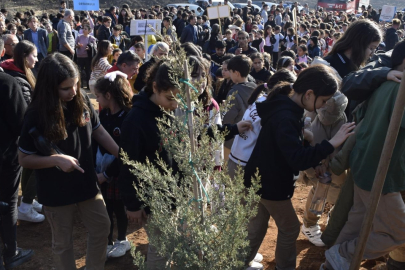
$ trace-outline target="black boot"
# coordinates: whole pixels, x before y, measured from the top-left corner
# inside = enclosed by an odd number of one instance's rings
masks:
[[[401,270],[405,269],[405,262],[400,262],[393,260],[390,256],[389,258],[386,265],[387,266],[387,270]]]
[[[6,270],[7,269],[11,269],[16,267],[30,260],[34,253],[34,251],[29,249],[25,250],[20,248],[17,248],[16,254],[14,256],[8,257],[5,256],[3,257]]]

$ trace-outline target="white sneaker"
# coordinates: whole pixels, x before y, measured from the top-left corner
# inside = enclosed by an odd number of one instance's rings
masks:
[[[131,245],[129,241],[126,239],[127,240],[119,241],[120,240],[115,241],[114,245],[111,251],[108,253],[108,257],[111,258],[116,258],[124,256],[126,252],[130,250],[131,249]]]
[[[36,223],[42,222],[45,220],[45,216],[41,214],[40,214],[32,208],[28,211],[29,212],[24,213],[20,211],[20,208],[18,211],[18,219],[21,220]]]
[[[43,206],[43,205],[39,203],[39,202],[34,199],[32,205],[35,211],[40,212],[42,212]]]
[[[113,248],[113,245],[109,245],[107,246],[106,255],[106,259],[108,259],[109,255],[109,254]]]
[[[247,268],[245,269],[247,270],[263,270],[263,265],[260,263],[253,261],[248,265],[251,265]]]
[[[253,260],[254,262],[261,263],[263,260],[263,256],[259,253],[258,252]]]
[[[320,229],[320,227],[318,224],[308,228],[303,225],[302,224],[301,232],[307,237],[310,242],[316,246],[320,246],[318,247],[325,246],[326,245],[322,242],[321,237],[322,233]]]

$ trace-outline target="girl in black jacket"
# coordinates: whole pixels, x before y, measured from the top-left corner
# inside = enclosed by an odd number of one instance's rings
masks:
[[[261,198],[258,207],[258,214],[248,224],[248,238],[250,242],[251,252],[248,262],[250,262],[256,254],[263,240],[266,233],[270,216],[274,218],[279,230],[276,251],[276,264],[278,269],[296,269],[296,241],[300,229],[300,225],[291,201],[294,191],[295,184],[294,177],[300,171],[316,166],[317,173],[323,175],[322,168],[316,165],[330,154],[350,136],[354,127],[353,123],[345,124],[329,142],[325,141],[313,147],[307,145],[304,140],[306,136],[303,132],[303,117],[304,109],[311,112],[324,106],[327,100],[332,97],[338,88],[338,80],[329,67],[319,65],[307,69],[300,73],[296,82],[292,84],[284,82],[275,86],[268,96],[266,101],[257,104],[257,112],[261,119],[262,128],[255,147],[245,169],[245,185],[250,186],[252,178],[258,168],[262,187],[259,191]]]

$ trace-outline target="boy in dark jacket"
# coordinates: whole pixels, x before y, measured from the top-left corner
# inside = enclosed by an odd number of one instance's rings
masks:
[[[399,19],[393,19],[391,28],[387,29],[384,42],[386,46],[385,50],[388,51],[394,48],[395,44],[399,41],[399,38],[397,34],[397,31],[401,23]]]
[[[104,16],[102,20],[102,24],[103,23],[99,28],[97,33],[97,37],[98,41],[105,40],[109,40],[109,38],[111,35],[111,23],[112,21],[110,17]]]

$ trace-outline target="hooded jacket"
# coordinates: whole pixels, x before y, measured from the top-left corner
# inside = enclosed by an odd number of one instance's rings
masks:
[[[255,83],[249,82],[244,82],[233,85],[231,89],[228,93],[227,97],[231,95],[235,94],[235,98],[230,102],[231,106],[229,110],[225,115],[223,119],[223,123],[228,124],[235,124],[241,120],[245,112],[248,107],[248,100],[255,88],[257,87]],[[234,140],[230,140],[225,142],[224,146],[230,149]]]
[[[244,183],[248,188],[251,184],[251,179],[255,174],[258,168],[262,187],[258,192],[263,199],[277,201],[291,199],[293,195],[295,186],[294,175],[298,175],[299,171],[314,167],[334,151],[334,147],[328,142],[324,141],[312,147],[304,147],[303,132],[302,133],[303,123],[302,119],[304,110],[294,102],[287,96],[279,94],[262,103],[257,103],[257,112],[261,119],[262,128],[251,156],[245,168]]]
[[[134,95],[132,101],[134,105],[123,122],[121,128],[120,151],[122,150],[128,154],[130,160],[136,161],[144,163],[147,158],[158,167],[156,163],[156,151],[161,159],[173,169],[174,175],[178,171],[177,166],[169,154],[162,145],[156,118],[161,118],[163,114],[159,106],[152,102],[143,90],[138,95]],[[134,182],[136,186],[140,181],[129,171],[129,166],[122,164],[120,168],[120,172],[118,182],[121,195],[127,210],[132,211],[139,211],[144,203],[138,199],[136,191],[133,186]]]
[[[397,42],[399,42],[399,38],[396,32],[397,30],[393,28],[390,28],[386,30],[386,34],[384,42],[386,46],[385,50],[387,51],[392,50]]]
[[[339,130],[341,126],[347,122],[345,112],[348,102],[347,97],[338,91],[334,95],[331,99],[328,100],[325,107],[317,110],[317,114],[311,125],[311,130],[313,134],[313,138],[312,146],[325,140],[330,140]],[[329,192],[327,201],[334,204],[336,201],[340,190],[340,186],[344,181],[346,177],[346,172],[339,175],[332,173],[332,188],[338,192]],[[309,169],[300,173],[306,183],[316,184],[317,180],[314,168]],[[338,153],[340,148],[337,148],[333,153],[326,158],[323,162],[329,168],[329,163],[333,156]]]
[[[26,101],[27,105],[29,105],[31,101],[31,98],[32,88],[28,81],[26,76],[23,70],[19,69],[14,63],[14,59],[8,59],[0,64],[1,68],[3,68],[4,72],[10,75],[15,78],[18,83],[21,87],[21,88],[25,102]]]

